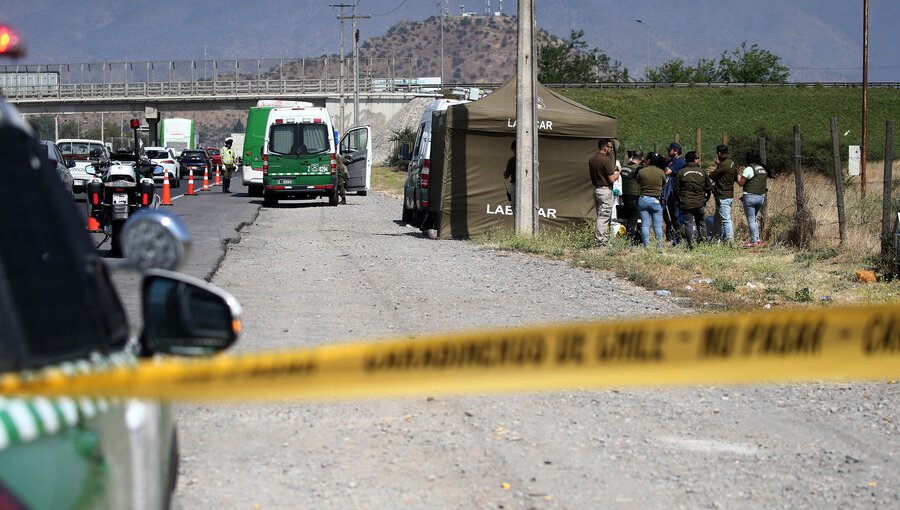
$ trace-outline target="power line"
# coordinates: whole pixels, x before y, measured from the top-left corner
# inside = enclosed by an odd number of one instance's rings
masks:
[[[402,0],[400,4],[395,8],[390,11],[387,12],[382,14],[377,14],[371,16],[376,17],[386,16],[392,14],[401,8],[407,1],[408,0]]]

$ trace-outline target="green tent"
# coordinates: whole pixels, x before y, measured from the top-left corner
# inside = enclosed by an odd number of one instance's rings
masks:
[[[491,229],[514,228],[512,204],[507,197],[507,185],[503,173],[512,154],[510,147],[516,136],[516,84],[514,80],[482,99],[471,103],[450,106],[445,112],[435,112],[432,123],[431,186],[429,209],[440,238],[465,238],[482,234]],[[595,218],[593,192],[587,162],[596,151],[598,138],[617,138],[617,120],[565,98],[538,84],[538,102],[540,226],[542,230],[554,230],[574,223]]]

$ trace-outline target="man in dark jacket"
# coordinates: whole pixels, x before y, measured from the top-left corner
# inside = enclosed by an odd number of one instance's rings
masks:
[[[684,234],[689,249],[693,249],[693,235],[696,224],[699,240],[705,239],[705,213],[706,205],[712,191],[712,183],[705,169],[700,167],[699,159],[695,152],[691,151],[684,156],[686,164],[678,173],[675,182],[675,192],[680,210],[684,218]]]
[[[668,179],[663,193],[664,203],[664,220],[666,223],[666,238],[676,243],[678,242],[677,235],[681,221],[681,213],[678,206],[677,196],[675,190],[675,182],[680,171],[686,164],[685,159],[682,155],[682,146],[677,142],[671,142],[667,149],[667,152],[670,159],[667,165],[666,172]]]
[[[640,186],[637,180],[637,173],[641,166],[641,162],[643,158],[643,151],[639,150],[628,151],[629,161],[622,169],[620,176],[622,184],[623,211],[626,221],[626,239],[630,240],[633,244],[641,244],[641,232],[637,230],[639,214],[637,203],[640,195]]]
[[[728,145],[717,145],[716,168],[709,174],[714,186],[713,193],[715,197],[716,210],[715,229],[717,235],[722,241],[733,242],[734,238],[733,226],[731,215],[737,171],[737,165],[729,156]]]

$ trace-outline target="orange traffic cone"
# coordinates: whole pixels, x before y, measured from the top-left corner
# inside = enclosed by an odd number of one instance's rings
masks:
[[[171,197],[169,177],[169,173],[164,171],[164,175],[161,205],[166,206],[172,206]]]
[[[88,223],[87,230],[92,233],[102,233],[103,231],[100,225],[98,220],[89,214],[88,219]]]
[[[210,191],[208,175],[209,177],[209,167],[207,166],[204,170],[203,183],[202,187],[202,191]]]
[[[187,192],[184,194],[190,196],[197,195],[194,188],[193,172],[193,168],[191,167],[190,169],[189,176]]]
[[[218,165],[217,164],[216,170],[214,186],[221,186],[220,170],[220,166]]]

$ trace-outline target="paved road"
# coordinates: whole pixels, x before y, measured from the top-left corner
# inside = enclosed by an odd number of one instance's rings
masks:
[[[848,383],[844,384],[564,392],[456,398],[448,397],[358,401],[237,405],[186,404],[177,406],[183,457],[177,503],[180,508],[334,508],[584,509],[601,508],[900,508],[900,391],[896,385]],[[400,201],[375,195],[349,198],[350,206],[337,208],[298,203],[262,209],[256,222],[242,231],[241,243],[232,245],[212,282],[235,294],[245,308],[245,334],[236,350],[246,351],[314,345],[385,336],[413,336],[443,330],[601,317],[688,313],[673,302],[619,281],[609,273],[574,269],[561,262],[495,252],[466,242],[425,240],[416,230],[394,222],[400,211]]]
[[[179,271],[201,279],[209,279],[224,256],[226,244],[240,240],[238,231],[242,226],[254,222],[263,200],[249,197],[238,173],[232,181],[230,189],[233,194],[223,194],[220,187],[211,187],[210,191],[194,196],[184,196],[187,184],[186,179],[179,188],[172,190],[173,206],[159,208],[177,214],[189,227],[192,237],[191,247]],[[117,271],[112,275],[132,323],[138,326],[140,314],[139,298],[140,278],[138,274],[126,271]],[[76,205],[86,209],[85,195],[76,195]],[[110,248],[110,242],[105,242],[97,248],[101,254],[106,255]],[[92,234],[95,244],[101,243],[105,237],[100,234]]]

